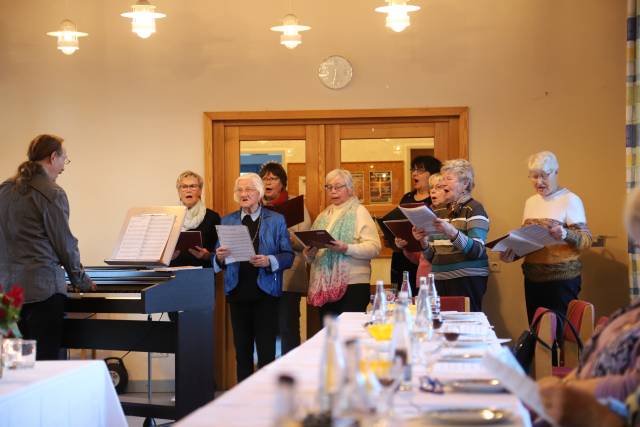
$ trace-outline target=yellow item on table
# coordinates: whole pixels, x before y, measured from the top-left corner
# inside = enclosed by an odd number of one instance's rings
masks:
[[[370,335],[377,341],[390,340],[392,335],[393,327],[393,323],[384,323],[380,324],[372,324],[367,326],[367,330]]]
[[[415,304],[411,304],[410,306],[409,304],[409,312],[413,315],[415,315],[417,311],[417,308]],[[388,311],[392,311],[395,309],[395,305],[394,303],[391,303],[387,304],[387,309]]]

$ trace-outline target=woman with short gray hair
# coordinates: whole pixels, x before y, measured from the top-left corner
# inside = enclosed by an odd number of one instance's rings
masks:
[[[481,203],[471,197],[471,191],[475,186],[473,169],[470,162],[464,159],[456,159],[445,162],[441,169],[445,207],[433,209],[438,218],[434,222],[434,226],[440,234],[427,236],[424,230],[414,229],[414,237],[423,243],[425,259],[431,263],[438,293],[443,296],[464,296],[469,298],[472,311],[482,311],[482,299],[486,290],[489,271],[485,243],[489,228],[488,216]]]
[[[335,169],[327,174],[325,188],[330,205],[320,213],[310,229],[325,229],[336,239],[324,248],[305,248],[303,253],[311,266],[308,300],[309,304],[319,307],[321,315],[329,314],[338,315],[343,312],[364,312],[370,300],[371,259],[379,254],[381,246],[376,226],[370,214],[354,195],[351,173],[343,169]]]
[[[537,307],[544,307],[565,314],[570,300],[577,299],[581,288],[581,270],[580,251],[590,248],[592,241],[591,234],[587,226],[585,210],[581,199],[569,190],[558,185],[559,164],[555,155],[548,150],[531,155],[528,162],[529,176],[536,194],[528,198],[525,204],[523,225],[537,224],[548,228],[551,235],[557,240],[558,244],[545,247],[526,256],[522,265],[525,281],[525,295],[529,324],[533,319]],[[507,263],[516,259],[512,251],[501,252],[501,259]]]

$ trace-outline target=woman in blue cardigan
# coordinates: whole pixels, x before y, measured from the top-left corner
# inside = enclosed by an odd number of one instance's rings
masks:
[[[234,188],[234,199],[242,208],[222,218],[221,225],[245,225],[248,229],[256,254],[249,261],[225,263],[231,251],[218,243],[213,261],[215,272],[224,270],[224,290],[229,304],[236,354],[238,383],[251,375],[254,369],[253,358],[254,341],[258,352],[258,368],[275,360],[275,347],[277,331],[278,299],[282,292],[283,271],[291,266],[294,258],[284,217],[277,213],[261,207],[260,203],[264,194],[264,186],[260,177],[253,172],[237,177]]]

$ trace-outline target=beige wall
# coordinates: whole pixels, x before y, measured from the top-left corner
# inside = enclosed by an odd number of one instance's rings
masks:
[[[596,302],[601,314],[627,302],[624,233],[619,220],[624,191],[624,104],[625,2],[606,0],[563,1],[547,0],[419,0],[423,10],[413,15],[409,31],[397,35],[383,28],[384,17],[371,11],[376,2],[334,0],[293,2],[301,21],[313,27],[294,52],[277,45],[278,35],[267,30],[286,12],[287,1],[214,2],[202,0],[154,2],[168,17],[158,23],[158,33],[146,41],[131,34],[126,20],[118,16],[130,2],[106,0],[80,1],[54,1],[34,0],[21,2],[0,0],[0,128],[3,132],[0,175],[8,177],[23,158],[28,140],[38,132],[53,132],[65,136],[72,163],[59,180],[68,192],[72,208],[71,220],[86,264],[98,264],[110,251],[127,208],[136,205],[176,203],[174,179],[186,167],[203,172],[203,111],[451,106],[470,106],[470,155],[478,174],[477,198],[484,203],[492,219],[490,237],[496,237],[519,224],[524,199],[532,192],[524,170],[527,154],[544,149],[554,149],[561,162],[561,182],[582,196],[593,233],[615,235],[605,250],[595,249],[585,255],[585,296]],[[500,333],[516,334],[525,327],[522,278],[517,264],[505,266],[491,278],[485,305]],[[325,89],[315,76],[319,62],[331,53],[345,55],[355,66],[352,84],[339,92]],[[74,57],[67,57],[55,51],[55,40],[45,36],[67,15],[89,34]]]

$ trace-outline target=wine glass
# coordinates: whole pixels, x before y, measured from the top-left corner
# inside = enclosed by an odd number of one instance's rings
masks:
[[[441,328],[442,330],[442,334],[445,340],[445,345],[451,347],[458,339],[460,335],[460,330],[459,325],[446,322]]]

